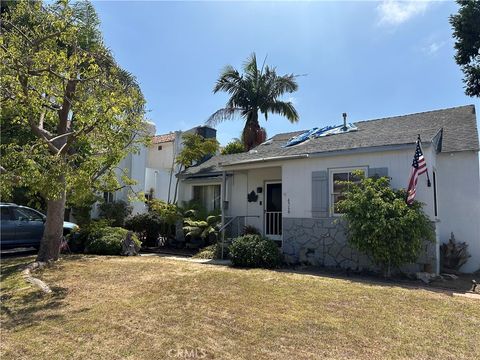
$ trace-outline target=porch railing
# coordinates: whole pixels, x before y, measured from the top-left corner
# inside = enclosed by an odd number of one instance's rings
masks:
[[[265,214],[265,234],[268,238],[268,236],[274,237],[278,237],[282,235],[282,212],[280,211],[266,211]]]
[[[224,247],[229,245],[233,239],[241,235],[246,224],[246,218],[260,218],[256,215],[243,215],[245,216],[225,217],[225,221],[224,226],[220,227],[219,232],[221,235],[220,239],[221,243],[222,252],[221,256],[223,260],[224,251]]]

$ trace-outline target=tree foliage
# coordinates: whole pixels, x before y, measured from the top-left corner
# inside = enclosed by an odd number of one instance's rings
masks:
[[[457,63],[461,68],[464,74],[465,92],[468,96],[475,97],[480,97],[480,0],[456,0],[460,7],[458,13],[450,17],[450,22],[452,26],[456,52],[455,59]]]
[[[233,140],[229,142],[226,146],[222,148],[221,153],[222,155],[235,154],[241,153],[245,152],[245,147],[243,143],[238,139],[233,139]]]
[[[212,138],[204,138],[203,136],[196,134],[191,134],[187,133],[182,136],[183,143],[183,147],[176,159],[177,164],[184,168],[188,168],[196,163],[201,161],[206,157],[214,155],[218,151],[219,145],[217,140]]]
[[[344,213],[347,224],[348,241],[360,251],[370,256],[376,264],[380,265],[388,274],[391,268],[396,268],[404,264],[416,261],[424,241],[431,241],[434,237],[433,229],[429,219],[422,210],[422,204],[416,201],[409,207],[405,201],[405,190],[395,190],[390,187],[390,180],[386,177],[365,178],[361,171],[355,174],[361,179],[360,183],[344,182],[347,186],[344,200],[339,202],[338,206],[340,211]]]
[[[178,176],[183,170],[195,164],[203,161],[217,152],[219,148],[219,144],[217,140],[213,138],[204,138],[202,135],[187,133],[182,136],[183,144],[183,148],[177,156],[175,160],[179,167],[175,189],[173,202],[176,203],[179,179]]]
[[[64,0],[45,4],[38,1],[22,1],[14,3],[2,12],[2,33],[0,73],[2,80],[1,96],[2,106],[1,127],[11,133],[1,142],[1,185],[2,195],[8,197],[14,187],[22,186],[34,193],[40,193],[47,203],[47,221],[38,259],[44,261],[58,258],[58,246],[61,236],[66,194],[80,201],[85,197],[91,198],[92,188],[113,189],[120,187],[114,169],[127,152],[134,151],[145,141],[146,124],[144,120],[144,98],[134,77],[117,65],[110,52],[104,44],[98,27],[99,21],[92,5],[88,1],[73,2]]]
[[[128,203],[122,200],[111,202],[101,202],[98,206],[99,214],[99,218],[108,220],[111,226],[120,227],[124,226],[126,218],[132,213],[133,207]]]
[[[253,53],[244,64],[242,74],[230,64],[224,68],[214,87],[213,93],[221,91],[228,93],[230,97],[224,108],[220,109],[210,116],[208,123],[213,125],[225,120],[233,119],[239,116],[245,120],[245,124],[242,135],[242,140],[247,151],[266,140],[265,129],[261,128],[258,119],[258,112],[263,113],[267,121],[269,113],[283,116],[293,123],[298,121],[298,114],[292,102],[280,100],[282,95],[296,91],[298,87],[296,80],[297,75],[291,74],[280,76],[276,74],[276,68],[264,64],[259,68],[255,53]]]

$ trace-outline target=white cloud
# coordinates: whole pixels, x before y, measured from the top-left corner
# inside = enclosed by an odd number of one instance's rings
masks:
[[[435,55],[445,44],[445,42],[443,41],[435,42],[435,41],[422,48],[423,52],[424,52],[429,55]]]
[[[381,25],[399,25],[407,21],[417,15],[423,14],[427,8],[430,4],[430,2],[421,0],[413,1],[384,0],[383,0],[377,7],[377,11],[379,16],[379,21],[377,22]]]

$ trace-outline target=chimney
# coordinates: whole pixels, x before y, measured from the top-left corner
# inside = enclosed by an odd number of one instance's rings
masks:
[[[345,113],[342,114],[344,123],[342,130],[345,131],[347,130],[347,120],[346,122],[347,117],[347,113],[343,112]]]

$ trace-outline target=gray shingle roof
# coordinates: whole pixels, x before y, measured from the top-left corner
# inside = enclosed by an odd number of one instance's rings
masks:
[[[245,162],[274,157],[282,157],[297,156],[308,154],[350,150],[383,146],[411,144],[415,142],[419,133],[423,143],[430,143],[442,129],[441,152],[451,152],[473,150],[479,150],[479,144],[474,104],[459,107],[365,121],[355,122],[358,131],[312,139],[298,145],[286,148],[282,147],[288,139],[299,134],[303,131],[278,134],[273,137],[271,143],[267,145],[263,144],[258,146],[252,151],[246,153],[215,156],[203,163],[185,170],[184,175],[205,175],[221,171],[221,165],[227,165],[239,162]]]

